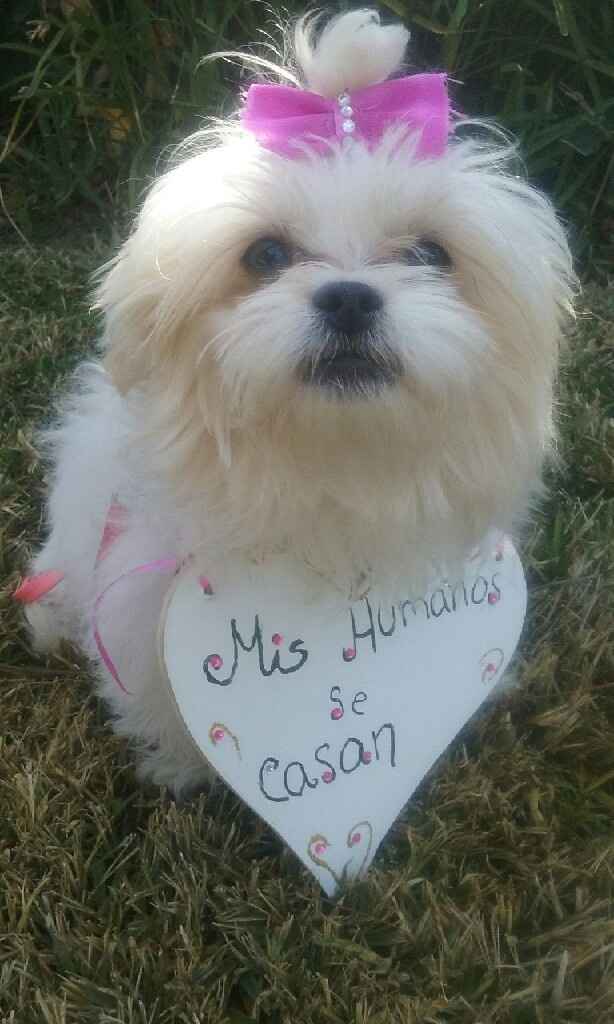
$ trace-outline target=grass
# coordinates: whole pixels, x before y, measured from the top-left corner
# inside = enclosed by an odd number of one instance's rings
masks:
[[[69,648],[43,662],[30,653],[19,614],[10,597],[41,527],[42,474],[34,434],[69,370],[93,344],[95,328],[87,312],[87,274],[105,255],[90,236],[71,248],[9,249],[0,252],[1,414],[0,643],[2,722],[0,730],[0,1021],[4,1024],[234,1024],[251,1021],[284,1024],[611,1024],[614,1014],[614,435],[614,296],[594,286],[586,289],[583,313],[571,338],[561,388],[562,462],[550,480],[550,495],[523,546],[531,593],[528,625],[517,661],[518,685],[479,713],[426,779],[388,836],[367,878],[332,904],[274,835],[223,786],[178,805],[157,789],[138,786],[128,750],[106,727],[104,711],[91,696],[86,667]]]

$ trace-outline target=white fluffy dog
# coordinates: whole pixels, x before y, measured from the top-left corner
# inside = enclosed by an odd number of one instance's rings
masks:
[[[456,130],[436,156],[420,153],[418,131],[392,122],[374,144],[352,129],[352,94],[398,73],[408,37],[401,25],[383,26],[374,12],[362,10],[339,16],[324,26],[312,17],[300,22],[294,42],[303,87],[343,105],[345,122],[340,138],[299,141],[291,156],[266,145],[244,123],[203,134],[149,193],[131,236],[102,276],[96,300],[105,317],[102,362],[83,367],[60,424],[50,435],[55,470],[48,505],[50,535],[31,567],[35,575],[58,569],[64,579],[27,608],[36,643],[43,649],[65,636],[85,650],[95,664],[99,692],[112,708],[115,730],[138,742],[142,775],[178,790],[203,779],[208,767],[187,741],[157,661],[156,630],[169,578],[152,575],[128,578],[105,604],[105,643],[121,666],[129,694],[112,678],[95,640],[91,617],[99,595],[125,571],[163,557],[212,556],[291,550],[347,589],[364,576],[392,588],[419,586],[439,564],[463,561],[492,527],[513,531],[524,518],[551,436],[552,389],[562,319],[569,308],[572,274],[565,236],[548,201],[509,170],[513,148]]]

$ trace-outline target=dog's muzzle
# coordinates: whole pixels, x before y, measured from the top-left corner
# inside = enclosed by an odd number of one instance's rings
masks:
[[[315,351],[309,352],[301,365],[301,374],[304,382],[312,385],[344,391],[376,390],[394,383],[401,374],[400,362],[391,350],[380,342],[377,321],[384,304],[382,294],[363,282],[339,281],[325,284],[314,293],[312,301],[318,315],[320,330],[324,343]]]

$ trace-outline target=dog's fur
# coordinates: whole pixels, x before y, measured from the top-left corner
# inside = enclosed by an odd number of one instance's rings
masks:
[[[130,238],[103,273],[96,300],[105,317],[103,362],[84,367],[60,424],[50,435],[55,469],[49,499],[50,536],[31,569],[62,568],[67,578],[45,600],[28,608],[36,643],[45,648],[64,635],[82,647],[96,664],[99,692],[111,706],[117,731],[140,742],[142,774],[178,790],[204,776],[204,761],[187,745],[158,666],[155,633],[168,579],[149,577],[128,581],[106,602],[105,637],[130,687],[124,695],[99,660],[91,633],[92,603],[109,582],[131,567],[164,556],[223,554],[291,550],[348,588],[362,573],[392,589],[420,586],[438,564],[461,562],[493,526],[513,532],[524,519],[552,433],[552,393],[561,323],[570,302],[572,274],[565,236],[548,201],[509,170],[514,148],[457,131],[441,158],[417,159],[414,139],[393,128],[372,152],[355,139],[320,156],[304,151],[291,160],[268,151],[236,126],[194,141],[188,156],[154,184]],[[317,387],[297,371],[307,358],[314,366],[329,338],[310,301],[319,285],[338,280],[369,283],[384,297],[384,309],[368,339],[375,361],[393,355],[402,371],[394,383],[378,388]],[[314,48],[312,20],[299,26],[296,49],[310,86],[329,96],[383,79],[397,70],[408,36],[400,26],[381,27],[373,12],[357,11],[333,20]],[[273,236],[293,247],[293,263],[272,280],[255,279],[241,259],[254,239]],[[116,492],[129,513],[129,527],[97,569],[95,560],[110,500]],[[407,258],[427,238],[445,246],[454,262],[450,272]]]

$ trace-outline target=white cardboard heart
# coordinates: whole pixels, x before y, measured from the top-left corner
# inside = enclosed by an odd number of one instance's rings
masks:
[[[275,829],[331,896],[344,878],[363,876],[392,823],[431,766],[499,680],[518,642],[526,607],[526,587],[521,563],[510,541],[505,538],[488,558],[469,563],[463,579],[439,585],[415,601],[380,602],[375,591],[345,608],[334,591],[288,557],[275,557],[265,564],[225,563],[204,579],[193,565],[183,571],[169,597],[161,625],[161,654],[173,695],[185,726],[209,763],[243,800]]]

